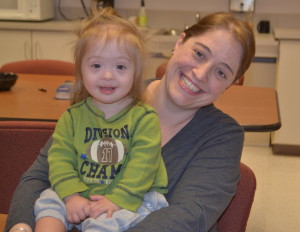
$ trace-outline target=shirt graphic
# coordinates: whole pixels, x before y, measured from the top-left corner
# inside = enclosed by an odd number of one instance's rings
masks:
[[[102,138],[104,139],[94,141],[87,149],[87,156],[95,162],[101,164],[112,165],[118,162],[122,161],[126,153],[126,146],[120,141],[115,139],[109,138]]]

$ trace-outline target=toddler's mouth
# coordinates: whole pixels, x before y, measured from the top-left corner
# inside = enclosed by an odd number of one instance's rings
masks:
[[[100,92],[104,94],[111,94],[117,89],[114,87],[100,87]]]

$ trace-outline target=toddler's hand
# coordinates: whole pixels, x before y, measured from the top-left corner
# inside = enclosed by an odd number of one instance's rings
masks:
[[[101,214],[106,213],[107,213],[107,218],[110,218],[114,212],[120,210],[121,208],[109,200],[104,196],[100,195],[93,195],[95,196],[90,196],[91,201],[90,204],[91,208],[90,215],[91,218],[96,218],[100,216]]]
[[[67,220],[71,223],[78,224],[82,221],[88,217],[89,217],[91,208],[89,200],[83,197],[82,197],[77,193],[74,194],[66,197],[64,199],[66,206]]]

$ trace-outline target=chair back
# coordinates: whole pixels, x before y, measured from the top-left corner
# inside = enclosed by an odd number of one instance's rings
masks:
[[[39,150],[42,148],[53,132],[56,124],[55,122],[29,121],[0,121],[0,168],[1,172],[0,179],[1,183],[0,188],[1,195],[0,200],[0,214],[7,214],[13,193],[22,174],[26,171],[36,158],[39,153]],[[252,205],[254,198],[256,187],[256,180],[255,175],[249,167],[242,163],[240,165],[240,180],[238,184],[236,194],[223,214],[217,222],[217,226],[218,232],[245,232]]]
[[[1,172],[0,179],[0,191],[1,195],[0,200],[0,214],[7,214],[8,212],[12,196],[18,184],[18,182],[21,176],[30,166],[36,158],[39,153],[39,151],[44,145],[53,132],[56,122],[24,121],[0,121],[0,168]]]
[[[245,232],[252,205],[254,198],[256,187],[256,179],[255,175],[251,169],[245,164],[241,163],[240,166],[240,180],[237,187],[237,191],[235,195],[227,208],[217,223],[217,232]]]
[[[169,63],[167,62],[165,62],[161,64],[157,67],[156,71],[156,75],[155,77],[159,79],[160,79],[164,76],[167,64]],[[241,77],[233,84],[238,85],[243,85],[244,80],[244,76]]]
[[[75,66],[73,63],[59,60],[25,60],[21,61],[18,61],[4,64],[0,69],[0,72],[11,72],[16,73],[35,74],[39,74],[60,75],[67,75],[74,76],[75,74]]]

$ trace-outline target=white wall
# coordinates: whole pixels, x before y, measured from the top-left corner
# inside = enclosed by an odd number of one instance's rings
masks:
[[[204,12],[221,11],[227,11],[229,8],[229,0],[145,0],[147,8],[152,9],[159,10],[157,9],[166,10],[192,10]],[[255,12],[260,13],[283,13],[300,14],[300,0],[255,0]],[[140,0],[115,0],[116,8],[135,8],[139,6]]]
[[[214,10],[215,11],[221,11],[228,10],[229,2],[229,0],[174,0],[145,0],[145,2],[147,9],[160,10],[173,10],[192,11],[190,10],[197,11],[206,12]],[[122,9],[125,8],[135,8],[139,6],[140,2],[140,0],[115,0],[115,4],[116,8]]]
[[[298,0],[256,0],[256,5],[255,12],[260,13],[265,13],[284,14],[300,14],[300,1]]]
[[[198,11],[203,12],[224,11],[228,11],[229,0],[146,0],[146,8],[153,10],[167,10]],[[300,0],[255,0],[255,13],[280,14],[300,14]],[[115,0],[115,7],[118,9],[138,9],[141,0]],[[62,0],[62,7],[80,7],[80,0]],[[91,0],[85,1],[88,6]]]

